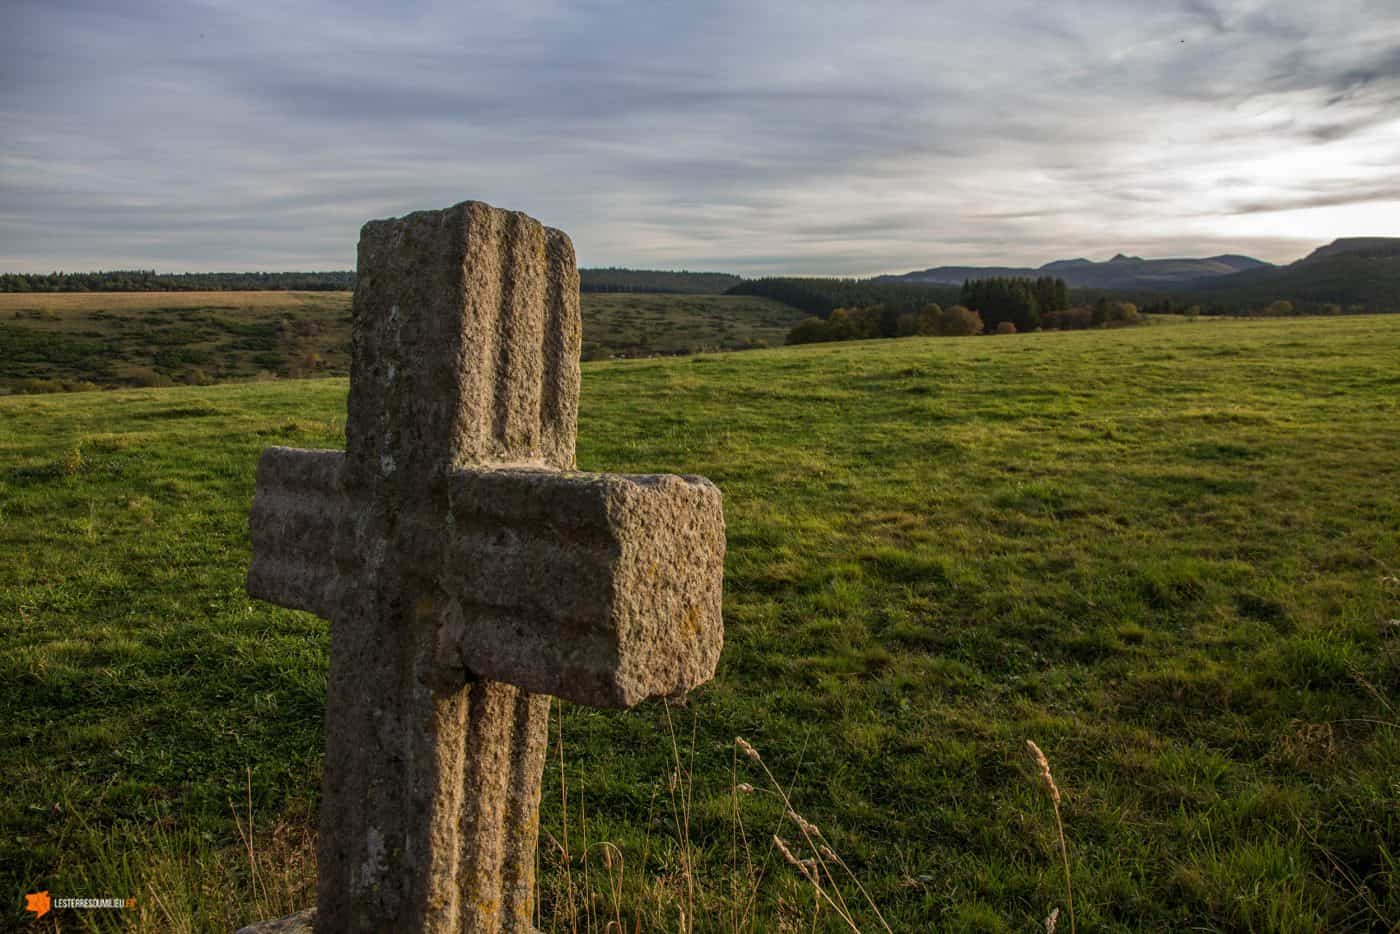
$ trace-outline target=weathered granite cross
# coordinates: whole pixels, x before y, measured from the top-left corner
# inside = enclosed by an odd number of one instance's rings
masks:
[[[721,597],[724,532],[720,492],[703,477],[595,475],[573,471],[579,384],[578,277],[571,240],[527,216],[470,201],[445,210],[368,223],[361,231],[353,315],[353,352],[345,452],[269,448],[260,459],[250,521],[253,555],[247,590],[258,598],[313,612],[332,621],[315,929],[322,932],[484,932],[532,930],[537,821],[551,695],[594,706],[628,707],[648,697],[680,693],[712,677],[722,642]]]

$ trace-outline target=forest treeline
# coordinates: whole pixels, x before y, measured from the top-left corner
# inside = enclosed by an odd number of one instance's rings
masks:
[[[742,281],[739,276],[725,273],[707,272],[642,270],[617,267],[580,269],[580,291],[587,292],[623,293],[633,292],[687,294],[723,294]]]
[[[1281,317],[1356,315],[1400,312],[1400,285],[1389,301],[1382,298],[1369,303],[1357,302],[1346,304],[1339,302],[1299,299],[1279,299],[1271,297],[1274,293],[1261,290],[1256,298],[1248,301],[1232,300],[1226,301],[1216,300],[1210,293],[1191,293],[1176,297],[1165,297],[1157,293],[1096,293],[1102,300],[1123,302],[1130,300],[1143,314],[1162,315],[1265,318]]]
[[[826,317],[812,316],[792,328],[786,342],[790,344],[915,336],[969,336],[986,332],[1003,334],[1044,329],[1078,329],[1138,324],[1144,319],[1135,304],[1099,297],[1093,304],[1070,306],[1070,293],[1063,279],[1043,277],[1037,279],[1005,277],[970,281],[961,287],[958,304],[945,310],[938,303],[929,303],[914,313],[885,305],[833,309]]]
[[[896,316],[907,313],[917,313],[931,303],[950,304],[957,302],[958,287],[936,284],[892,283],[853,279],[822,278],[768,277],[741,281],[729,290],[729,294],[759,296],[782,302],[824,320],[839,308],[867,308],[878,307]]]
[[[731,294],[770,298],[825,320],[835,309],[883,309],[886,331],[901,314],[917,314],[930,304],[963,305],[980,312],[989,330],[1008,319],[1020,330],[1078,325],[1085,312],[1059,316],[1057,324],[1036,319],[1077,308],[1093,310],[1100,302],[1136,305],[1143,313],[1262,317],[1400,312],[1400,253],[1391,247],[1332,255],[1283,267],[1248,271],[1207,281],[1173,293],[1065,288],[1060,279],[1000,278],[972,280],[959,286],[866,279],[803,277],[770,277],[747,280],[728,273],[650,270],[617,267],[580,269],[580,289],[584,292],[615,293]],[[354,271],[190,273],[159,273],[153,270],[111,270],[90,272],[0,273],[0,292],[338,291],[354,289]]]
[[[0,292],[98,292],[171,291],[319,291],[352,290],[355,284],[355,273],[351,271],[300,272],[192,273],[158,273],[153,270],[112,270],[80,273],[55,272],[46,274],[0,274]],[[707,272],[638,270],[622,268],[580,269],[580,290],[584,292],[625,293],[630,292],[686,294],[722,294],[741,281],[737,275]]]
[[[349,271],[305,272],[181,273],[158,273],[153,270],[113,270],[82,273],[0,274],[0,292],[104,292],[163,291],[332,291],[353,289],[354,273]]]
[[[988,329],[998,329],[1003,322],[1010,322],[1017,331],[1032,331],[1040,327],[1042,315],[1066,309],[1069,305],[1068,288],[1063,279],[1052,277],[1028,278],[999,277],[967,281],[963,284],[958,302],[979,313]]]

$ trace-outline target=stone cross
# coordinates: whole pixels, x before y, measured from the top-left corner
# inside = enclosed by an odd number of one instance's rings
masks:
[[[569,237],[526,216],[469,201],[448,209],[367,223],[360,232],[345,452],[268,448],[259,461],[250,522],[253,558],[246,585],[252,596],[326,617],[331,625],[316,927],[320,932],[531,932],[539,802],[551,695],[594,706],[627,707],[649,697],[679,694],[713,677],[722,642],[721,597],[724,533],[720,491],[704,478],[574,472],[581,331],[575,258]]]

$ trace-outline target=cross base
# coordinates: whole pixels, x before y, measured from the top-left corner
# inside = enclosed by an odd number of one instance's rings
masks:
[[[324,932],[467,934],[534,934],[535,851],[550,699],[506,684],[481,680],[457,689],[412,693],[414,703],[396,708],[376,692],[337,677],[333,669],[329,699],[359,710],[366,719],[392,719],[414,738],[402,760],[371,743],[352,746],[334,730],[328,746],[318,848],[318,908],[251,926],[238,934],[309,934],[318,929]]]
[[[255,923],[239,929],[233,934],[314,934],[317,909],[309,908],[287,917]],[[533,929],[522,932],[522,934],[542,934],[538,930]]]
[[[239,929],[233,934],[313,934],[315,925],[316,909],[310,908],[280,919],[257,922]]]

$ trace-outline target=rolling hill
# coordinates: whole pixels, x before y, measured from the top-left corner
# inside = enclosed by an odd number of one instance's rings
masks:
[[[1200,259],[1145,259],[1120,254],[1103,263],[1084,259],[1057,260],[1038,267],[967,266],[942,266],[895,276],[879,276],[871,282],[895,285],[942,285],[987,278],[1056,276],[1073,288],[1129,293],[1135,300],[1149,302],[1151,296],[1170,295],[1173,302],[1196,303],[1216,313],[1254,313],[1281,299],[1292,303],[1298,312],[1400,312],[1400,238],[1357,237],[1338,239],[1289,264],[1278,266],[1233,253]]]
[[[1212,277],[1230,276],[1245,271],[1274,268],[1269,264],[1247,256],[1230,254],[1204,258],[1144,259],[1119,253],[1107,262],[1096,262],[1083,258],[1053,261],[1036,268],[1020,267],[942,266],[896,276],[877,276],[877,281],[916,283],[960,284],[968,280],[1008,277],[1030,277],[1053,276],[1063,279],[1069,287],[1117,290],[1146,290],[1163,289]]]
[[[1198,279],[1179,287],[1204,304],[1229,308],[1260,307],[1276,300],[1289,300],[1301,311],[1317,312],[1332,304],[1342,311],[1400,312],[1400,238],[1344,238],[1317,249],[1302,259],[1284,266],[1249,269],[1227,276]]]

